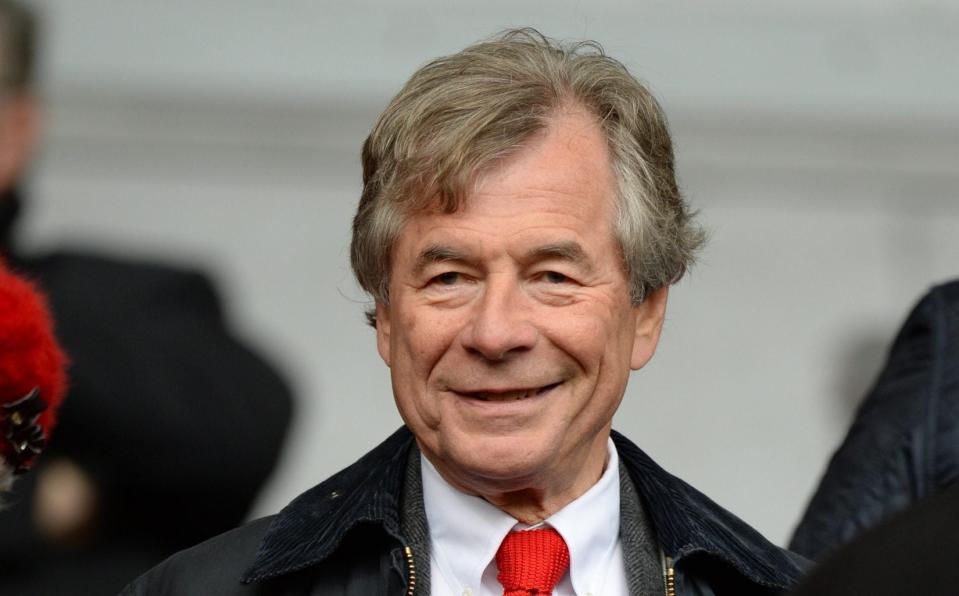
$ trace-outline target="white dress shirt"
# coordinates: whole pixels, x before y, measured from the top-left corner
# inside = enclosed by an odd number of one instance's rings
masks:
[[[507,532],[529,528],[482,498],[465,494],[448,484],[425,457],[421,456],[424,503],[431,539],[430,576],[432,596],[502,596],[503,589],[497,578],[496,553]],[[629,596],[619,532],[620,497],[618,455],[609,439],[607,465],[601,477],[588,491],[540,524],[553,527],[564,538],[570,553],[570,567],[553,591],[554,596]]]

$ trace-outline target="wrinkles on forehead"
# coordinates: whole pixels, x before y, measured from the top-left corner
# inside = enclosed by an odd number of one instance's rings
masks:
[[[578,242],[572,241],[562,241],[535,246],[527,250],[521,257],[523,262],[559,261],[571,263],[587,274],[591,274],[594,270],[593,265],[586,252]],[[419,276],[430,266],[437,263],[454,262],[469,263],[475,259],[467,251],[445,244],[433,243],[423,248],[416,257],[412,271],[415,276]]]
[[[578,242],[572,241],[563,241],[535,247],[526,254],[526,261],[538,261],[553,260],[557,261],[568,262],[578,267],[586,273],[592,273],[593,269],[591,260],[587,256],[586,252]]]

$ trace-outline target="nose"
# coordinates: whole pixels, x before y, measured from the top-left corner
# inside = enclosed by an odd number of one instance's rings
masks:
[[[537,341],[538,332],[531,319],[531,309],[528,300],[516,281],[498,280],[487,280],[483,293],[474,304],[470,314],[471,320],[464,330],[462,337],[463,344],[467,351],[477,354],[490,361],[501,361],[531,349]]]

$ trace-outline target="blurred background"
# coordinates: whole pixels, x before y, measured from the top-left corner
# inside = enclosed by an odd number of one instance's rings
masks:
[[[493,0],[466,7],[439,0],[326,2],[317,0],[168,0],[164,2],[36,0],[45,20],[40,85],[48,108],[41,154],[27,183],[30,200],[21,243],[37,251],[65,244],[200,266],[212,274],[227,303],[229,317],[287,376],[300,400],[283,458],[251,516],[265,515],[368,450],[400,424],[390,396],[389,378],[361,314],[366,303],[348,270],[349,225],[360,190],[359,148],[374,118],[418,65],[508,27],[533,25],[552,38],[594,38],[649,85],[665,107],[675,135],[681,183],[712,237],[699,266],[673,290],[660,352],[648,367],[634,376],[615,424],[668,469],[784,544],[907,310],[929,286],[959,274],[959,7],[949,1],[659,2]]]

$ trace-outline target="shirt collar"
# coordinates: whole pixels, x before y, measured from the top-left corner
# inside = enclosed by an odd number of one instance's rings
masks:
[[[492,563],[501,542],[509,531],[528,527],[482,498],[466,494],[449,485],[426,458],[422,456],[423,495],[430,534],[433,557],[445,579],[461,592],[466,587],[476,590],[481,584],[484,571]],[[607,444],[607,464],[599,481],[583,494],[543,522],[557,530],[566,542],[570,552],[570,579],[576,593],[596,592],[606,574],[606,569],[619,535],[619,517],[620,505],[618,456],[611,440]]]
[[[570,578],[576,594],[601,593],[603,580],[619,536],[620,496],[618,455],[610,439],[607,445],[608,456],[605,469],[598,482],[585,493],[545,521],[562,535],[570,551]]]
[[[517,524],[516,520],[480,497],[466,494],[454,488],[443,479],[429,460],[421,455],[424,505],[429,529],[432,555],[446,581],[460,593],[468,586],[475,591],[480,587],[484,570],[493,559],[503,538]]]

